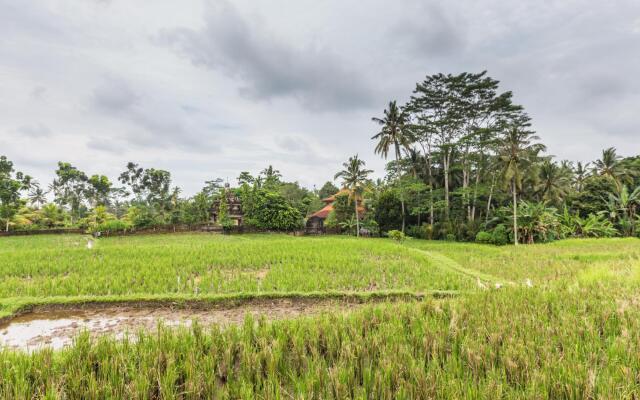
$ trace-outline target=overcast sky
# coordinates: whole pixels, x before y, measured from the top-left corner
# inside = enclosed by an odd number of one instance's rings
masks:
[[[603,147],[616,146],[622,155],[640,154],[640,1],[502,0],[416,1],[273,0],[257,1],[94,0],[40,1],[0,0],[0,152],[15,162],[16,167],[49,184],[58,160],[71,162],[89,174],[102,173],[115,179],[128,161],[171,171],[175,182],[191,195],[207,180],[220,176],[234,182],[240,171],[258,172],[271,163],[287,178],[312,188],[330,179],[348,156],[358,153],[381,176],[384,162],[373,154],[375,127],[370,118],[380,115],[391,98],[405,103],[416,83],[428,74],[488,71],[532,116],[535,128],[553,155],[574,160],[596,159]]]

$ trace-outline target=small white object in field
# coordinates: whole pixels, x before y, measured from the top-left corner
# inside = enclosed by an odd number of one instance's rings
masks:
[[[533,287],[532,281],[528,278],[527,278],[525,283],[527,287],[531,288],[532,287]]]
[[[477,284],[479,288],[483,289],[487,289],[487,287],[483,284],[479,278],[477,278]]]
[[[498,289],[502,288],[502,284],[500,283],[496,283],[495,286],[496,289]]]
[[[91,250],[93,247],[93,240],[89,239],[87,242],[87,249]]]

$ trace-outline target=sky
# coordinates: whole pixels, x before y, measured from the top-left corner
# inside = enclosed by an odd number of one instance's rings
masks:
[[[205,181],[220,177],[234,183],[241,170],[257,173],[271,163],[289,181],[298,181],[309,189],[331,179],[348,157],[357,153],[382,177],[385,161],[373,153],[376,128],[370,117],[380,116],[390,100],[406,103],[417,82],[431,74],[487,71],[532,116],[534,128],[551,153],[561,159],[589,161],[598,157],[603,148],[614,146],[624,156],[640,154],[640,1],[540,0],[501,1],[495,0],[422,1],[258,0],[217,1],[43,0],[30,1],[0,0],[0,154],[14,161],[16,167],[48,185],[58,161],[67,161],[90,174],[104,174],[115,180],[128,161],[171,171],[174,182],[188,195],[197,192]]]

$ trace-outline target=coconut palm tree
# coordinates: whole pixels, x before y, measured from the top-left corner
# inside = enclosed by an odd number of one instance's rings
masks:
[[[540,166],[539,181],[536,189],[540,196],[541,200],[557,205],[562,202],[568,193],[570,181],[570,177],[567,172],[570,171],[566,166],[560,166],[556,163],[547,159]]]
[[[581,192],[584,185],[585,179],[589,176],[590,172],[590,163],[588,162],[583,164],[582,162],[578,162],[574,170],[573,183],[577,192]]]
[[[594,164],[594,169],[597,174],[610,178],[614,181],[618,190],[622,190],[622,179],[625,174],[624,166],[620,162],[623,157],[617,155],[615,147],[611,147],[603,150],[601,159],[596,160]]]
[[[537,159],[539,152],[546,150],[545,146],[539,143],[532,143],[539,140],[538,136],[520,126],[513,126],[503,134],[498,145],[498,161],[505,183],[509,183],[512,196],[514,245],[518,245],[517,208],[517,192],[522,186],[523,177],[526,169]]]
[[[384,118],[379,118],[373,117],[372,121],[377,123],[382,128],[379,132],[371,138],[378,141],[375,150],[375,154],[380,154],[386,159],[392,150],[394,154],[396,163],[396,180],[400,180],[401,170],[400,165],[401,151],[404,149],[408,150],[411,146],[411,136],[409,132],[409,123],[408,115],[398,107],[395,101],[389,103],[388,109],[384,110]],[[402,233],[405,229],[405,205],[403,193],[401,189],[400,194],[402,217]]]
[[[29,203],[33,206],[40,208],[42,205],[46,204],[47,200],[46,196],[50,191],[42,189],[38,182],[33,181],[31,185],[31,189],[28,194]]]
[[[356,226],[356,236],[360,236],[360,229],[358,207],[358,198],[361,197],[364,187],[368,179],[368,175],[372,173],[372,170],[365,169],[365,162],[357,157],[359,155],[355,155],[346,162],[342,164],[344,169],[338,172],[334,177],[334,179],[342,178],[342,183],[345,188],[349,189],[350,193],[350,199],[352,199],[354,203]]]

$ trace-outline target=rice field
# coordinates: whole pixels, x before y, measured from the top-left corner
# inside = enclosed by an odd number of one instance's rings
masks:
[[[383,240],[359,240],[343,237],[304,238],[281,235],[228,236],[204,234],[179,234],[106,238],[98,240],[87,250],[87,238],[80,236],[40,236],[3,238],[0,242],[0,303],[5,299],[88,296],[126,296],[131,299],[152,295],[192,297],[223,294],[297,293],[406,291],[420,293],[432,290],[468,290],[474,287],[473,279],[452,271],[420,253],[406,251],[395,243]]]
[[[94,339],[87,333],[77,338],[75,344],[60,351],[42,350],[30,354],[0,349],[0,398],[13,398],[266,399],[286,398],[307,399],[408,399],[425,398],[552,399],[639,398],[640,389],[640,239],[569,240],[543,245],[507,247],[412,240],[399,244],[386,240],[333,237],[165,235],[100,239],[90,251],[80,236],[59,236],[0,239],[0,297],[6,314],[19,302],[51,302],[90,298],[131,299],[158,296],[174,297],[272,295],[292,297],[325,293],[384,293],[390,291],[412,293],[445,290],[458,294],[455,298],[370,304],[348,314],[332,313],[274,322],[248,317],[242,325],[223,328],[216,325],[133,333],[123,341],[108,337]]]

